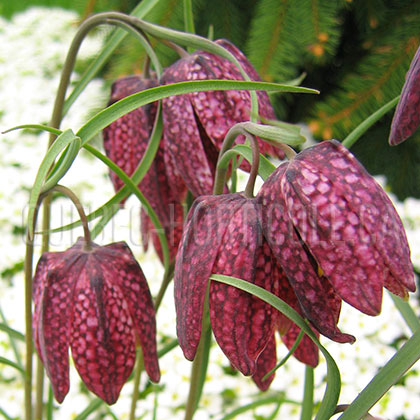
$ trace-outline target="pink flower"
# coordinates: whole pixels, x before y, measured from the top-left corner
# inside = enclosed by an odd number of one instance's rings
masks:
[[[182,178],[193,195],[197,196],[212,193],[213,181],[218,154],[227,131],[235,124],[241,122],[249,120],[251,105],[249,93],[244,91],[211,91],[207,92],[196,92],[163,99],[164,139],[167,161],[172,160],[172,166],[176,165]],[[163,84],[185,81],[217,79],[230,80],[244,80],[236,66],[228,60],[204,51],[197,51],[192,54],[179,60],[165,70],[161,80]],[[219,40],[215,42],[228,49],[241,63],[252,80],[260,80],[258,75],[244,55],[233,45],[225,40]],[[268,97],[265,92],[258,92],[259,112],[261,116],[270,119],[276,118]],[[266,143],[259,141],[260,151],[266,154],[283,157],[282,153]],[[243,169],[248,170],[250,165],[244,164]],[[243,142],[244,138],[239,138],[237,142]]]
[[[407,240],[400,218],[386,194],[349,151],[335,140],[320,143],[299,153],[293,160],[278,167],[262,186],[257,198],[262,206],[262,223],[264,234],[273,252],[293,287],[303,312],[319,332],[338,341],[334,327],[337,317],[338,300],[343,300],[366,314],[376,315],[380,312],[383,287],[404,298],[415,289],[414,277]],[[336,305],[325,305],[326,289],[334,298]]]
[[[161,143],[154,160],[150,168],[138,186],[156,213],[162,225],[169,245],[170,257],[174,258],[182,232],[184,213],[182,202],[186,193],[186,187],[173,168],[168,167],[164,161],[165,151]],[[142,106],[120,118],[103,130],[104,146],[107,156],[129,175],[133,173],[143,157],[149,142],[156,113],[156,103]],[[139,76],[130,76],[116,80],[113,84],[109,105],[130,95],[157,85],[157,81],[153,79],[144,79]],[[161,261],[163,258],[161,248],[155,228],[145,210],[141,210],[141,229],[144,247],[147,249],[150,236]],[[110,175],[115,191],[119,190],[124,184],[112,171]],[[176,185],[175,190],[172,185]]]
[[[406,80],[402,89],[401,96],[399,101],[393,118],[389,140],[390,145],[396,145],[402,142],[412,135],[417,129],[420,123],[420,47],[416,53],[411,63],[410,67],[406,76]]]
[[[79,238],[75,245],[63,252],[50,252],[44,253],[38,263],[33,282],[33,293],[35,305],[33,324],[35,346],[50,379],[56,399],[61,403],[69,390],[69,358],[68,351],[71,346],[74,364],[82,380],[91,391],[109,404],[115,403],[122,387],[131,373],[135,362],[137,341],[139,341],[143,351],[145,368],[152,381],[159,382],[160,374],[156,349],[155,313],[152,300],[146,280],[140,267],[126,244],[122,242],[101,246],[91,243],[89,249],[85,248],[85,239]]]

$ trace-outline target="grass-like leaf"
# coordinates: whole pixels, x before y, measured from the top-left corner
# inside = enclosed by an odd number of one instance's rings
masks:
[[[265,90],[271,92],[313,93],[318,93],[318,91],[308,88],[272,83],[224,80],[205,80],[201,81],[196,81],[182,82],[151,88],[131,95],[113,104],[107,108],[101,111],[92,118],[78,130],[77,134],[82,140],[82,144],[89,142],[92,138],[107,126],[122,116],[141,106],[157,101],[166,97],[193,92],[223,90]]]
[[[14,368],[24,375],[25,373],[24,369],[18,364],[15,362],[8,359],[4,357],[0,356],[0,364],[4,364]]]
[[[420,330],[418,330],[400,349],[386,364],[369,383],[352,403],[339,418],[339,420],[350,420],[363,418],[366,414],[376,403],[411,367],[415,363],[420,359]]]
[[[28,222],[28,228],[29,238],[33,237],[35,213],[40,195],[43,191],[44,183],[52,165],[58,156],[67,146],[76,141],[79,144],[77,148],[80,146],[80,138],[74,135],[73,130],[69,129],[58,136],[47,152],[38,170],[31,192],[29,201]],[[61,176],[65,174],[63,172]]]
[[[0,323],[0,331],[2,331],[6,333],[11,337],[15,339],[17,339],[23,342],[25,341],[25,338],[23,334],[16,330],[10,327],[4,323]]]
[[[341,386],[340,374],[337,366],[334,360],[327,350],[323,347],[314,333],[309,326],[297,312],[275,295],[260,287],[246,281],[234,277],[216,274],[213,274],[209,279],[217,281],[236,287],[253,295],[270,304],[290,319],[304,331],[318,347],[325,357],[327,365],[327,384],[323,399],[319,408],[316,419],[329,419],[332,415],[337,404]]]

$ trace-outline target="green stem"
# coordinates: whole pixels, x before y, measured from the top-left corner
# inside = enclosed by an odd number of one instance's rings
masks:
[[[154,302],[155,311],[157,312],[158,308],[159,308],[162,301],[165,293],[169,284],[173,277],[174,273],[174,262],[172,262],[169,266],[167,270],[165,270],[165,271],[161,285],[157,295]]]
[[[105,46],[101,51],[97,58],[91,63],[80,79],[77,84],[64,103],[63,111],[63,115],[65,115],[87,85],[99,72],[106,63],[114,51],[127,35],[128,34],[124,31],[117,29],[110,37]],[[142,17],[146,15],[160,0],[142,0],[133,10],[131,14],[135,16]]]
[[[418,330],[399,350],[385,365],[362,391],[358,396],[338,419],[345,420],[359,419],[366,415],[371,407],[373,407],[376,403],[420,358],[420,330]]]
[[[342,144],[347,148],[351,148],[358,139],[373,125],[388,112],[396,106],[399,100],[400,96],[397,96],[379,109],[371,115],[360,124],[343,140]]]
[[[28,234],[26,241],[26,248],[24,269],[25,273],[25,343],[26,347],[25,366],[25,379],[24,383],[25,401],[25,420],[32,420],[32,355],[33,351],[32,336],[32,282],[33,260],[33,253],[34,249],[33,239],[30,239]]]
[[[314,368],[307,366],[305,366],[304,394],[303,398],[302,409],[301,413],[300,420],[312,420],[313,406],[314,398],[313,394],[314,390]]]
[[[44,368],[42,362],[38,355],[36,358],[36,392],[35,407],[34,416],[35,420],[42,420],[43,414],[43,401],[44,379]]]
[[[54,397],[53,393],[52,388],[53,387],[49,386],[48,393],[47,412],[47,417],[46,415],[47,420],[53,420],[53,413]]]
[[[203,311],[203,317],[201,337],[192,366],[191,372],[189,393],[186,406],[184,420],[192,420],[201,396],[204,384],[208,364],[211,340],[211,331],[208,310],[208,293],[207,295],[205,305],[206,306]]]
[[[84,246],[85,250],[91,250],[91,237],[88,225],[88,221],[82,205],[76,195],[68,188],[61,185],[57,185],[50,190],[51,192],[55,191],[61,193],[67,197],[72,201],[76,208],[78,212],[83,229],[84,233],[85,242]]]
[[[256,177],[258,173],[259,161],[259,155],[258,144],[255,138],[247,129],[247,122],[243,123],[239,123],[230,128],[225,137],[220,150],[218,158],[214,183],[214,194],[221,194],[223,193],[226,180],[226,176],[228,168],[229,159],[224,159],[223,156],[232,146],[237,136],[244,134],[251,143],[253,160],[252,163],[250,176],[246,188],[245,195],[252,197]]]
[[[141,348],[139,347],[137,352],[136,369],[135,367],[134,379],[133,390],[131,398],[131,404],[130,411],[129,420],[135,420],[135,413],[137,402],[139,395],[139,389],[141,374],[143,370],[144,366],[143,354]]]

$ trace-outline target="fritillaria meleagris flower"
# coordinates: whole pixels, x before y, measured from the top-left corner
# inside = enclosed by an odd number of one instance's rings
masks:
[[[214,174],[219,150],[227,132],[234,124],[249,120],[251,105],[249,92],[243,91],[212,91],[208,92],[195,92],[163,99],[164,141],[168,160],[172,160],[178,169],[187,186],[194,196],[204,195],[212,193]],[[217,79],[232,80],[244,80],[236,66],[228,60],[216,55],[203,51],[197,51],[179,60],[165,70],[162,77],[163,84],[185,81]],[[252,80],[260,80],[255,70],[243,54],[233,45],[225,40],[219,40],[215,42],[226,48],[236,57]],[[265,92],[258,92],[259,113],[263,117],[270,119],[276,118],[268,97]],[[283,157],[282,153],[266,143],[259,141],[260,153]],[[240,136],[236,142],[244,142],[244,137]],[[242,168],[246,170],[250,167],[245,163]]]
[[[164,161],[164,150],[161,144],[151,166],[139,186],[141,190],[157,215],[164,229],[168,242],[171,258],[175,256],[182,231],[184,213],[181,202],[186,191],[185,186],[174,170],[170,171],[173,179],[170,183],[168,179],[167,166]],[[156,113],[156,103],[137,108],[137,109],[121,117],[103,130],[104,146],[107,156],[129,175],[133,173],[140,162],[148,145]],[[157,85],[157,81],[153,79],[145,79],[138,76],[129,76],[118,80],[113,83],[109,105],[127,96]],[[162,253],[157,235],[153,225],[145,210],[141,210],[141,228],[144,246],[147,250],[148,239],[151,235],[156,251],[162,260]],[[117,192],[124,184],[112,171],[110,175],[115,189]],[[175,191],[173,185],[177,187]]]
[[[335,328],[341,299],[370,316],[380,313],[383,287],[404,298],[415,288],[409,248],[403,227],[394,207],[383,190],[348,150],[335,140],[320,143],[299,153],[293,160],[278,167],[263,185],[257,197],[262,206],[262,225],[265,237],[294,290],[304,314],[318,331],[336,341],[351,341],[351,337],[338,334]],[[331,305],[325,305],[326,295],[330,296]]]
[[[204,302],[210,274],[222,274],[237,277],[262,287],[288,301],[291,296],[293,306],[296,302],[296,298],[262,234],[258,213],[259,209],[258,204],[254,199],[247,199],[241,193],[210,196],[202,196],[196,199],[189,213],[177,256],[174,277],[178,340],[186,358],[193,361],[200,339]],[[254,380],[260,389],[266,390],[273,379],[273,375],[263,382],[261,378],[274,367],[276,362],[274,335],[275,329],[281,329],[287,346],[291,347],[296,339],[298,332],[293,324],[281,319],[277,310],[255,297],[234,287],[213,281],[209,285],[209,311],[211,327],[217,342],[234,367],[245,375],[254,375]],[[309,364],[317,364],[317,351],[305,341],[298,346],[300,359]]]
[[[396,145],[402,142],[412,135],[417,129],[420,124],[420,47],[419,47],[411,63],[402,91],[393,119],[391,127],[391,131],[389,139],[389,143],[392,145]]]
[[[37,266],[33,285],[35,306],[33,324],[35,346],[49,376],[56,399],[61,403],[69,390],[69,347],[71,348],[74,364],[86,386],[94,393],[109,404],[115,403],[122,387],[132,371],[135,362],[137,341],[143,350],[145,368],[151,380],[155,382],[159,382],[160,374],[156,349],[155,311],[148,286],[142,271],[127,245],[123,242],[101,246],[91,243],[90,249],[86,249],[84,239],[80,238],[75,245],[63,252],[48,252],[43,254]]]

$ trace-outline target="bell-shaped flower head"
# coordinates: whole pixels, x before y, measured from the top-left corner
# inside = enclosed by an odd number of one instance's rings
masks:
[[[410,67],[406,76],[406,80],[403,86],[400,99],[395,112],[391,126],[389,141],[390,145],[396,145],[402,142],[412,135],[417,129],[420,124],[420,47],[419,47],[411,63]]]
[[[234,287],[214,281],[209,282],[209,277],[213,274],[223,274],[243,279],[259,286],[278,296],[302,314],[296,295],[292,287],[272,252],[268,243],[263,236],[259,213],[261,208],[257,200],[246,198],[240,193],[213,196],[201,196],[196,199],[189,213],[177,256],[174,277],[178,340],[186,358],[190,360],[194,359],[201,336],[203,311],[206,294],[208,289],[210,324],[217,342],[234,367],[245,375],[252,375],[254,381],[261,390],[267,390],[275,375],[262,379],[276,364],[275,331],[279,331],[287,348],[292,347],[299,333],[299,328],[270,305],[255,297]],[[304,336],[294,355],[302,362],[315,367],[318,362],[318,350],[308,337]],[[340,299],[332,301],[324,296],[324,303],[336,305],[335,311],[339,311]],[[338,321],[338,312],[334,322]]]
[[[86,248],[84,239],[80,238],[75,245],[63,252],[48,252],[43,254],[37,266],[33,284],[33,294],[35,305],[33,324],[35,346],[50,379],[56,400],[61,403],[69,390],[69,346],[75,366],[87,388],[109,404],[115,403],[122,387],[131,373],[135,362],[137,341],[143,350],[145,368],[151,380],[155,382],[159,382],[160,376],[156,347],[155,311],[147,282],[141,269],[127,245],[123,242],[100,246],[92,243]]]
[[[188,188],[194,196],[212,194],[213,181],[218,154],[225,136],[229,129],[237,123],[250,120],[251,103],[249,91],[211,91],[209,92],[195,92],[163,99],[164,139],[165,148],[168,152],[164,157],[173,160]],[[163,71],[162,83],[167,84],[176,82],[198,80],[243,80],[241,73],[233,63],[222,57],[203,51],[197,51],[181,59]],[[260,80],[255,70],[243,54],[233,45],[225,40],[217,40],[216,43],[230,51],[243,66],[251,80]],[[269,120],[275,118],[268,96],[265,92],[258,92],[259,114]],[[261,153],[279,157],[283,157],[282,152],[259,140],[259,145]],[[237,142],[244,142],[243,136],[238,136]],[[248,170],[250,165],[244,164],[241,168]]]
[[[164,229],[169,244],[170,257],[174,257],[181,237],[184,213],[181,202],[185,196],[186,188],[181,179],[173,169],[168,171],[164,159],[164,149],[161,142],[154,160],[139,186],[140,189],[156,213]],[[136,109],[118,119],[103,130],[104,146],[107,156],[129,175],[133,173],[143,157],[149,142],[156,113],[156,104],[152,103]],[[118,80],[113,83],[109,105],[130,95],[157,85],[157,81],[153,79],[145,79],[139,76],[129,76]],[[141,227],[144,247],[147,249],[148,240],[150,235],[159,257],[163,259],[159,241],[153,225],[145,210],[142,208]],[[116,192],[123,186],[123,182],[111,171],[111,178]],[[168,174],[173,177],[173,181],[169,183]],[[172,189],[175,184],[176,190]]]
[[[275,283],[272,278],[271,264],[272,260],[270,248],[262,245],[262,234],[254,201],[237,193],[212,196],[202,196],[196,199],[190,210],[177,256],[174,279],[177,320],[177,332],[180,345],[187,359],[193,360],[201,337],[201,327],[206,290],[209,286],[209,310],[211,326],[216,340],[234,367],[246,375],[252,375],[255,371],[256,360],[265,347],[274,330],[274,309],[259,299],[234,287],[213,281],[209,282],[211,274],[222,274],[237,277],[274,292]]]
[[[333,140],[320,143],[299,153],[291,162],[280,165],[266,181],[258,194],[262,207],[263,230],[273,252],[293,287],[303,312],[319,332],[339,342],[352,341],[352,337],[340,334],[336,328],[341,299],[370,316],[380,313],[383,287],[404,298],[415,289],[414,277],[407,240],[400,218],[387,195],[350,152],[338,142]]]

